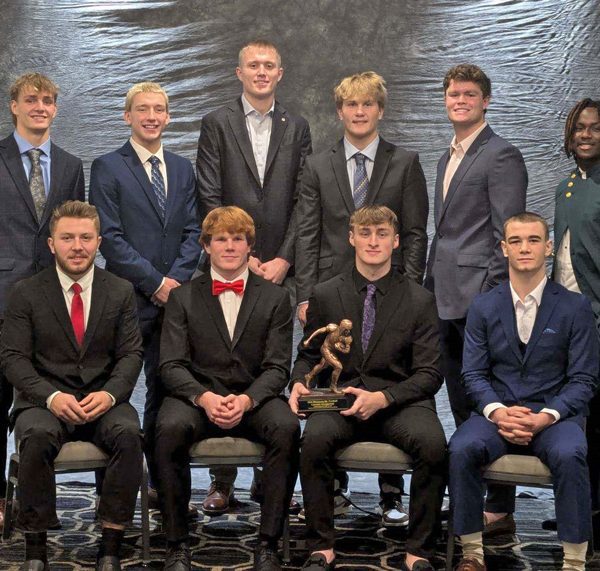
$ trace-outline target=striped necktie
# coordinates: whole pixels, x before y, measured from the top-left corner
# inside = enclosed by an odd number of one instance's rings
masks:
[[[166,194],[164,180],[159,167],[161,160],[156,156],[153,155],[148,159],[151,164],[151,181],[152,187],[156,195],[161,216],[164,221],[165,217],[166,199]]]
[[[368,190],[369,180],[367,174],[366,166],[365,162],[367,157],[361,153],[356,153],[354,157],[356,164],[356,169],[354,174],[353,189],[353,198],[355,206],[357,209],[363,206],[365,202]]]

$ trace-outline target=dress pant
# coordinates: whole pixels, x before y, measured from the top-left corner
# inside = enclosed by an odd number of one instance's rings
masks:
[[[306,422],[301,445],[300,471],[306,518],[308,547],[310,552],[333,548],[335,536],[334,527],[334,499],[335,451],[357,441],[378,441],[390,443],[410,454],[414,461],[410,493],[410,518],[406,550],[411,554],[428,558],[434,555],[436,543],[440,529],[441,506],[447,478],[446,440],[441,424],[434,410],[424,406],[412,405],[400,409],[394,408],[381,410],[365,422],[352,417],[345,417],[336,412],[320,412],[311,414]]]
[[[13,388],[0,370],[0,498],[4,498],[6,493],[6,484],[7,486],[6,473],[7,447],[9,423],[9,411],[13,401]],[[0,337],[2,332],[3,319],[0,319]]]
[[[229,436],[246,438],[264,444],[266,448],[263,470],[263,486],[267,492],[261,505],[261,517],[260,534],[262,538],[276,540],[281,537],[298,471],[298,453],[300,433],[299,421],[283,398],[278,397],[267,400],[257,407],[245,413],[237,426],[229,430],[221,429],[209,421],[205,411],[190,402],[166,396],[160,409],[157,421],[155,458],[157,463],[159,495],[163,517],[163,524],[168,541],[184,541],[189,537],[187,509],[191,494],[191,473],[189,463],[189,449],[192,444],[207,438]]]
[[[593,510],[600,510],[600,393],[597,393],[590,402],[589,407],[590,412],[586,422],[586,433],[588,449],[588,455],[587,460],[589,465],[592,505]]]
[[[440,328],[440,343],[442,362],[442,373],[445,379],[452,412],[457,427],[461,426],[472,414],[473,406],[461,381],[463,356],[464,334],[466,323],[466,318],[450,320],[439,320]],[[494,513],[514,513],[516,488],[512,486],[488,485],[487,492],[485,510]]]
[[[558,535],[561,542],[580,543],[590,540],[591,505],[588,467],[586,462],[587,446],[581,419],[566,419],[553,424],[536,435],[527,447],[511,444],[498,434],[497,426],[482,416],[474,415],[459,427],[452,437],[449,444],[450,462],[449,486],[454,518],[454,532],[459,536],[483,530],[483,488],[482,467],[494,461],[505,454],[531,454],[536,456],[552,471]]]
[[[15,432],[19,445],[20,460],[18,478],[20,508],[16,525],[24,531],[38,532],[47,530],[49,522],[56,520],[56,489],[53,462],[65,442],[79,440],[91,442],[111,455],[105,472],[104,485],[98,511],[100,520],[116,524],[125,525],[133,518],[136,499],[142,476],[142,438],[137,411],[128,403],[121,403],[113,407],[95,421],[82,425],[69,425],[60,420],[47,409],[39,407],[28,408],[18,413],[15,425]]]

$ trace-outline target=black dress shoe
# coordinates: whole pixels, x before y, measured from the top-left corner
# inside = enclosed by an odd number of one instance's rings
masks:
[[[163,571],[191,571],[191,556],[189,547],[184,542],[174,547],[168,547],[167,549],[164,567],[163,566]]]
[[[547,519],[542,522],[542,529],[547,530],[553,531],[557,531],[557,520],[555,519]]]
[[[40,560],[27,560],[20,566],[20,571],[48,571],[49,569],[48,563]]]
[[[265,544],[261,543],[256,548],[254,554],[254,565],[253,567],[254,571],[281,571],[281,565],[277,551]]]
[[[314,571],[331,571],[335,569],[335,558],[331,563],[327,563],[326,557],[320,553],[315,553],[310,555],[309,559],[305,563],[302,568],[303,570]]]
[[[402,561],[400,567],[400,571],[435,571],[435,569],[428,560],[420,559],[414,562],[411,570],[408,566],[405,560]]]
[[[95,571],[121,571],[120,559],[115,556],[104,556],[98,558],[96,564]]]

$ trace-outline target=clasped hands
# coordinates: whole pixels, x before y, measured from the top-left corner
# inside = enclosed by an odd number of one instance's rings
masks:
[[[76,396],[66,393],[60,392],[53,398],[50,405],[50,409],[53,414],[61,420],[69,424],[79,425],[94,421],[113,406],[113,402],[109,394],[105,391],[91,392],[80,401],[77,401]]]
[[[535,413],[531,411],[528,407],[518,406],[505,407],[493,410],[489,417],[498,427],[498,433],[509,442],[515,444],[525,446],[530,444],[534,436],[555,422],[555,418],[550,414],[545,412]]]
[[[248,395],[242,394],[238,395],[232,394],[226,396],[222,396],[212,392],[208,391],[195,398],[195,404],[203,408],[207,415],[209,420],[220,428],[225,430],[230,429],[238,425],[245,413],[253,407],[253,401]]]

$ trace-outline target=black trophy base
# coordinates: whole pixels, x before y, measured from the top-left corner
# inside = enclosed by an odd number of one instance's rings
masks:
[[[351,407],[355,399],[354,395],[338,393],[335,393],[328,389],[313,389],[310,395],[304,395],[298,398],[298,404],[299,412],[306,414],[325,411],[340,411],[345,410]]]

